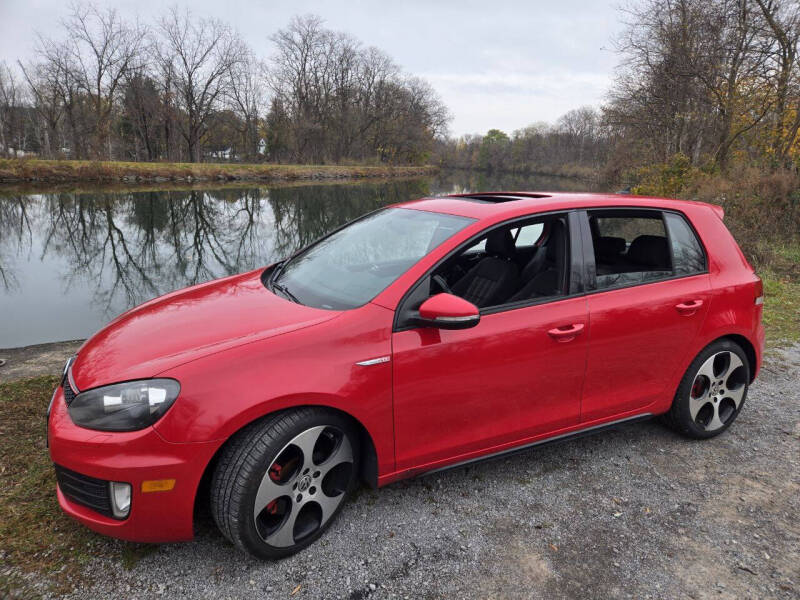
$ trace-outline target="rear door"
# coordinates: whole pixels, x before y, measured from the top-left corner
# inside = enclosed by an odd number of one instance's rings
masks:
[[[615,416],[622,417],[645,410],[647,406],[676,390],[670,389],[676,368],[701,327],[709,306],[710,287],[706,258],[693,230],[684,216],[678,213],[653,210],[606,209],[584,212],[584,246],[588,251],[585,256],[587,264],[587,296],[590,319],[588,359],[581,414],[582,423]]]

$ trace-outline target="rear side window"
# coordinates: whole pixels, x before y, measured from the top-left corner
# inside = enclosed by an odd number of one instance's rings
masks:
[[[675,275],[690,275],[704,272],[706,268],[706,259],[702,248],[694,232],[684,218],[676,214],[665,213],[665,220],[670,237]]]
[[[672,257],[662,214],[655,211],[643,211],[621,210],[619,211],[589,211],[589,220],[595,257],[597,290],[648,282],[673,277]]]

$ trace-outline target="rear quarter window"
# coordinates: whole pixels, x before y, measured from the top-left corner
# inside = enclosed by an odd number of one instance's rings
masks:
[[[683,217],[673,213],[665,213],[665,220],[672,250],[673,265],[674,273],[679,276],[701,273],[706,271],[706,258],[702,247],[694,231]]]

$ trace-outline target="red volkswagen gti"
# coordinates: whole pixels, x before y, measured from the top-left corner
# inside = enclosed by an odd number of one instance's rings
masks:
[[[90,339],[68,363],[48,413],[48,439],[58,479],[58,501],[65,512],[99,533],[147,543],[186,540],[193,536],[193,514],[201,482],[208,482],[211,512],[222,533],[240,549],[265,558],[280,558],[308,546],[322,534],[359,480],[377,486],[631,420],[659,415],[678,432],[693,438],[715,437],[734,423],[759,368],[763,346],[762,285],[724,225],[720,207],[676,200],[609,195],[516,193],[471,194],[406,202],[368,214],[268,268],[201,284],[157,298],[123,314]]]

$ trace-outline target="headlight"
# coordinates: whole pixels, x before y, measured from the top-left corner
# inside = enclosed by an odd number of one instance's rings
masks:
[[[139,430],[151,425],[161,418],[178,396],[181,387],[176,380],[169,379],[151,379],[121,383],[92,389],[78,394],[68,406],[69,415],[76,425],[90,429],[105,431],[130,431]]]

